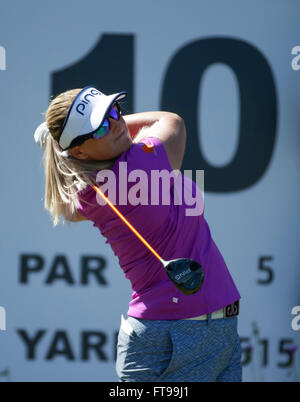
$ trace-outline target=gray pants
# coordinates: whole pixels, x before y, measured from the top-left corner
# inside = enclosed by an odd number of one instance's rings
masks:
[[[118,337],[116,369],[120,381],[127,382],[179,382],[183,381],[192,382],[208,382],[212,381],[233,382],[238,382],[242,381],[241,350],[240,341],[237,331],[237,317],[211,320],[210,314],[208,320],[203,321],[193,320],[146,320],[130,317],[122,321]]]

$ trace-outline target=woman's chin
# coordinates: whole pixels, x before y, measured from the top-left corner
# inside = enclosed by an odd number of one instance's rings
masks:
[[[127,148],[125,149],[123,150],[126,151],[130,148],[133,143],[133,142],[129,134],[124,134],[120,139],[123,143],[124,144],[124,148]]]

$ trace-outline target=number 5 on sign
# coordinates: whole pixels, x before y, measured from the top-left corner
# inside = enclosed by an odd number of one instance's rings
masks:
[[[6,329],[6,312],[4,308],[0,306],[0,331],[5,331]]]
[[[274,273],[272,268],[268,266],[265,265],[265,261],[272,261],[274,257],[270,256],[266,256],[264,257],[260,257],[259,260],[259,267],[258,265],[259,270],[264,272],[265,274],[265,278],[263,279],[258,279],[256,283],[264,285],[268,284],[272,283],[272,282],[274,278]]]

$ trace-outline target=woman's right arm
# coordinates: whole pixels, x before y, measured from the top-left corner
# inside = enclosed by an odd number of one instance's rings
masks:
[[[136,136],[140,129],[144,127],[150,127],[147,131],[147,137],[158,137],[164,145],[172,169],[180,169],[182,164],[186,143],[186,130],[184,120],[179,115],[169,112],[155,111],[153,112],[145,112],[128,115],[123,117],[129,129],[132,139]]]

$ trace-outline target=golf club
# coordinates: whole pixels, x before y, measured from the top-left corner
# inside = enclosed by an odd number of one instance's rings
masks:
[[[141,235],[128,221],[103,193],[100,188],[93,184],[93,189],[102,197],[113,210],[142,242],[154,255],[163,265],[169,278],[178,289],[183,293],[187,295],[193,294],[200,290],[204,279],[204,270],[199,262],[186,258],[181,258],[167,261],[162,258]]]

